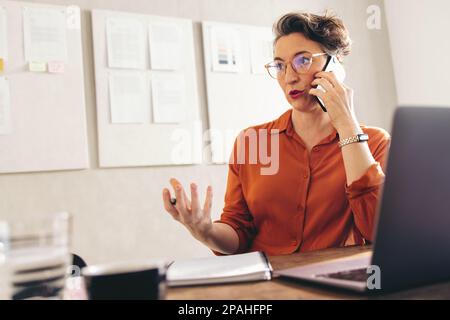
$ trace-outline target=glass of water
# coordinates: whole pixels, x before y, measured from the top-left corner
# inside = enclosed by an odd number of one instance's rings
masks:
[[[62,299],[67,272],[71,259],[71,255],[69,251],[69,244],[71,233],[71,215],[65,212],[48,216],[25,219],[0,220],[0,299],[6,300],[35,299]]]

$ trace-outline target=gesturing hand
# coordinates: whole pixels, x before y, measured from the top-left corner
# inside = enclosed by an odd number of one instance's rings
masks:
[[[191,183],[190,187],[191,191],[191,199],[189,199],[180,182],[176,178],[170,179],[170,183],[174,190],[176,198],[176,204],[174,205],[170,202],[171,196],[170,191],[166,188],[163,189],[163,198],[165,210],[176,220],[184,225],[196,239],[203,241],[207,239],[212,227],[211,215],[212,195],[212,190],[211,186],[208,186],[204,203],[203,208],[200,207],[199,201],[198,188],[195,183]]]

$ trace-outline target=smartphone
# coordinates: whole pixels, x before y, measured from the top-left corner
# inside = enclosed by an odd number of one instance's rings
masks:
[[[326,63],[322,71],[329,72],[333,71],[337,78],[339,82],[343,82],[345,78],[346,75],[345,70],[341,63],[339,61],[336,56],[328,56],[327,62]],[[324,112],[328,112],[327,111],[326,107],[323,101],[318,97],[316,97],[321,107]],[[319,84],[316,88],[323,90],[323,89]]]

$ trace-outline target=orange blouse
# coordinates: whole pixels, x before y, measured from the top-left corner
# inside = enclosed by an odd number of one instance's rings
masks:
[[[279,150],[278,171],[273,175],[262,174],[261,169],[271,167],[266,161],[251,161],[249,154],[249,143],[240,143],[236,140],[233,153],[230,160],[224,208],[220,220],[214,222],[229,224],[239,235],[239,247],[237,253],[253,251],[263,251],[270,255],[289,254],[298,251],[308,251],[351,244],[364,244],[365,240],[372,240],[379,191],[384,181],[384,170],[391,137],[385,130],[361,125],[362,130],[369,135],[368,145],[377,163],[371,166],[361,178],[347,186],[343,159],[338,145],[339,137],[336,130],[315,146],[309,154],[301,138],[295,132],[291,120],[292,108],[274,121],[244,130],[240,137],[252,129],[257,132],[264,132],[262,136],[256,134],[258,149],[261,144],[261,139],[266,135],[270,158],[270,136],[278,134]],[[239,151],[245,151],[246,162],[238,160]],[[273,133],[273,129],[278,129],[278,133]]]

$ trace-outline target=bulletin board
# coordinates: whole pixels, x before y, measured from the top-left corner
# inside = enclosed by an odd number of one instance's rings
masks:
[[[95,68],[97,111],[99,151],[99,167],[115,167],[169,165],[177,165],[201,163],[202,153],[202,125],[200,120],[197,81],[194,50],[193,29],[192,21],[185,19],[174,18],[104,10],[93,10],[92,16]],[[151,105],[149,114],[142,123],[118,123],[113,121],[115,116],[111,113],[111,88],[110,78],[111,74],[122,72],[138,72],[143,74],[148,82],[148,100]],[[143,68],[136,70],[122,70],[112,67],[109,60],[107,25],[113,19],[122,19],[143,25],[146,38],[144,64]],[[151,102],[155,93],[152,88],[156,75],[162,73],[168,76],[175,73],[179,76],[179,80],[165,84],[169,86],[180,86],[182,79],[185,90],[184,119],[172,123],[157,123],[155,111]],[[176,62],[179,68],[175,71],[153,70],[150,54],[152,45],[149,40],[149,28],[159,24],[177,26],[181,33],[181,43],[175,55],[173,50],[166,50],[166,62]]]
[[[224,163],[228,162],[236,135],[242,130],[250,126],[261,124],[276,119],[284,112],[289,109],[289,105],[284,96],[276,80],[269,77],[263,66],[271,61],[272,56],[260,61],[253,61],[251,43],[256,38],[261,37],[272,42],[273,37],[271,28],[206,21],[202,23],[204,56],[207,92],[209,124],[211,136],[212,163]],[[240,49],[236,58],[239,60],[237,72],[215,71],[212,52],[214,48],[212,41],[214,27],[223,30],[233,30],[237,37],[238,45]],[[258,72],[252,70],[258,67]]]
[[[7,52],[0,78],[8,83],[8,97],[10,110],[8,130],[0,132],[0,173],[27,172],[78,169],[89,168],[88,156],[85,105],[83,66],[79,8],[74,6],[59,6],[41,5],[19,1],[0,1],[0,6],[5,14],[6,22],[6,42]],[[25,50],[24,21],[25,10],[47,10],[60,11],[61,33],[65,36],[67,51],[66,61],[59,65],[60,70],[54,73],[46,72],[30,72]],[[41,61],[42,66],[46,63]]]

